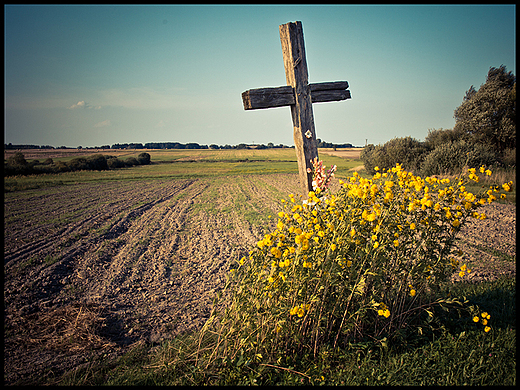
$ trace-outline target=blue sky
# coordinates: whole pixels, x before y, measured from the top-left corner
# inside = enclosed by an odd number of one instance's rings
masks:
[[[515,5],[411,6],[302,5],[290,6],[259,5],[255,6],[5,6],[4,11],[4,47],[5,143],[62,146],[96,146],[135,142],[172,142],[209,144],[268,143],[293,145],[291,115],[288,107],[249,111],[242,109],[241,93],[248,89],[286,85],[278,25],[301,20],[303,27],[310,82],[349,81],[352,100],[313,104],[317,137],[325,141],[363,146],[367,143],[381,144],[393,138],[410,136],[423,141],[430,129],[451,128],[455,125],[453,113],[472,84],[477,88],[484,83],[489,68],[504,65],[516,75],[516,9]]]

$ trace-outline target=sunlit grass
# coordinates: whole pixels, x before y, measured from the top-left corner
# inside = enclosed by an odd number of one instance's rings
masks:
[[[443,385],[516,385],[516,280],[510,278],[476,284],[460,283],[456,286],[458,294],[467,296],[471,302],[485,304],[495,323],[493,331],[486,333],[470,322],[461,322],[456,316],[447,318],[445,327],[421,336],[409,336],[389,343],[386,349],[377,343],[367,341],[353,345],[349,348],[326,351],[316,358],[305,355],[286,355],[281,358],[279,364],[265,365],[240,359],[228,360],[204,370],[195,364],[195,351],[205,345],[198,345],[196,332],[179,336],[160,345],[140,344],[118,359],[96,359],[81,367],[62,376],[48,379],[37,383],[69,385],[289,385]]]

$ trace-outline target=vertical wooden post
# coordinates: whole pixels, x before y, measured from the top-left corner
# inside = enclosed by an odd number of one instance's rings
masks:
[[[303,30],[301,22],[283,24],[279,26],[282,49],[287,85],[292,86],[295,94],[295,104],[291,106],[291,110],[293,125],[293,134],[298,162],[299,176],[304,195],[312,190],[312,165],[311,160],[318,157],[317,143],[314,124],[310,86],[308,82],[308,75],[303,34]]]
[[[293,124],[293,133],[298,163],[300,182],[305,196],[312,188],[312,178],[313,166],[311,161],[318,157],[318,151],[312,107],[312,103],[338,101],[351,98],[348,81],[340,81],[309,84],[303,35],[303,29],[300,21],[279,26],[282,49],[287,85],[283,87],[250,89],[242,93],[243,106],[245,110],[262,109],[274,107],[290,106]]]

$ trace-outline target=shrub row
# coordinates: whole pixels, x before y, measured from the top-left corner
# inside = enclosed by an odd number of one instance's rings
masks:
[[[419,141],[411,137],[395,138],[382,145],[369,145],[365,147],[360,156],[368,173],[375,174],[375,166],[384,169],[389,169],[399,162],[404,168],[424,176],[444,174],[453,174],[460,171],[464,166],[516,166],[516,149],[495,150],[492,146],[472,142],[464,137],[460,137],[452,130],[439,130],[431,131],[424,142]]]
[[[126,158],[125,161],[114,156],[97,154],[89,156],[75,158],[67,162],[61,161],[54,162],[50,157],[42,162],[35,160],[28,162],[20,151],[18,153],[4,161],[4,176],[37,174],[46,173],[53,173],[77,171],[82,170],[98,170],[98,171],[142,165],[146,165],[150,164],[150,154],[146,153],[139,154],[137,158],[133,157]]]

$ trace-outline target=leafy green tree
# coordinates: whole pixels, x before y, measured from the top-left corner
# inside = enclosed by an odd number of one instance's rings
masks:
[[[481,85],[478,91],[472,86],[467,91],[462,103],[455,111],[454,115],[456,122],[454,132],[469,135],[472,143],[488,144],[501,151],[507,148],[516,148],[516,126],[515,122],[516,100],[516,76],[506,71],[506,67],[502,65],[498,68],[491,67],[488,73],[485,84]]]
[[[460,130],[456,131],[453,129],[445,129],[441,128],[439,129],[429,129],[428,134],[425,139],[425,146],[431,150],[433,150],[438,147],[446,144],[464,139],[463,135]]]

